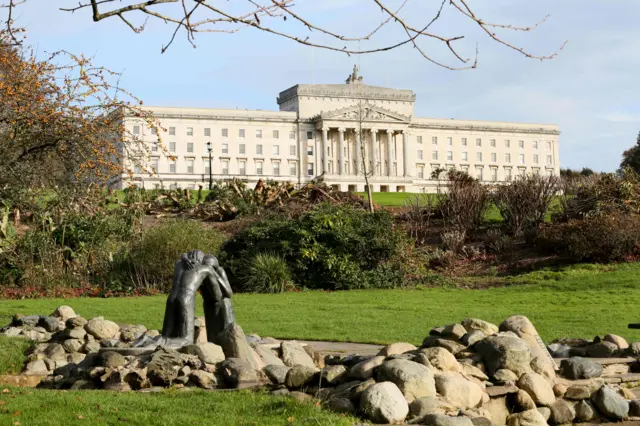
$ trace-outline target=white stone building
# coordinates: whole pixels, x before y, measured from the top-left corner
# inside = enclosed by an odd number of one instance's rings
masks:
[[[279,111],[167,107],[149,107],[167,131],[162,136],[168,154],[152,146],[148,165],[156,172],[152,177],[137,168],[133,181],[129,175],[123,175],[122,185],[134,184],[149,189],[156,187],[208,188],[210,175],[214,182],[236,177],[252,184],[260,179],[292,182],[301,185],[323,174],[326,183],[340,190],[364,191],[363,163],[360,156],[364,149],[366,171],[373,174],[369,179],[374,191],[389,192],[434,192],[438,183],[430,178],[433,169],[454,167],[488,183],[509,181],[517,175],[530,174],[558,175],[560,167],[558,141],[559,131],[557,125],[421,118],[413,117],[415,94],[411,91],[364,85],[355,68],[345,84],[315,85],[296,85],[280,93],[277,99]],[[125,117],[125,124],[130,132],[152,145],[157,136],[133,117]],[[211,147],[211,170],[209,166],[208,142]]]

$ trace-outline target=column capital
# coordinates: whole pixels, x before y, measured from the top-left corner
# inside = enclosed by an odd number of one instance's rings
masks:
[[[392,129],[388,129],[385,131],[389,134],[393,134],[394,132],[394,130]]]
[[[338,130],[340,133],[344,133],[346,130],[347,129],[343,127],[339,127]]]
[[[324,124],[321,128],[322,133],[323,132],[327,132],[329,131],[329,127],[325,125]]]
[[[411,134],[411,131],[408,129],[404,129],[400,131],[405,135],[407,135],[407,136]]]
[[[380,131],[378,130],[380,129],[375,128],[371,128],[370,130],[372,134],[374,134]]]

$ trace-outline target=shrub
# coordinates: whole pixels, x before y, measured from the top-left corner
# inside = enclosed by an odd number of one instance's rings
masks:
[[[221,250],[220,261],[227,270],[232,286],[241,288],[239,277],[248,260],[260,253],[276,253],[286,261],[293,281],[299,285],[315,289],[343,289],[377,287],[395,287],[403,284],[403,271],[401,265],[405,251],[409,245],[406,236],[399,230],[395,229],[392,216],[383,210],[372,214],[354,206],[346,205],[334,205],[323,203],[316,206],[311,210],[295,218],[278,215],[272,215],[259,222],[254,222],[225,243]]]
[[[455,253],[460,253],[464,245],[466,239],[466,235],[463,231],[453,230],[454,231],[443,232],[440,236],[443,249]]]
[[[256,256],[246,261],[246,266],[238,274],[238,278],[243,291],[259,293],[281,293],[288,289],[294,288],[287,263],[282,256],[269,253],[258,253]]]
[[[406,210],[402,218],[406,223],[408,232],[411,238],[419,245],[425,244],[428,234],[428,232],[432,217],[437,215],[438,211],[434,197],[429,194],[415,194],[407,198],[403,204]]]
[[[503,254],[508,252],[512,248],[513,244],[513,239],[509,235],[505,235],[501,230],[495,229],[490,229],[485,233],[483,240],[483,244],[486,251],[490,253],[498,253]]]
[[[513,235],[519,235],[526,230],[534,228],[543,223],[554,195],[559,191],[559,178],[552,176],[545,177],[534,175],[529,175],[525,177],[519,177],[509,184],[499,185],[492,196],[493,201],[503,217],[503,228]]]
[[[145,229],[138,238],[131,242],[129,249],[120,253],[114,267],[110,285],[115,286],[132,287],[136,289],[153,289],[161,291],[167,291],[171,288],[175,262],[186,252],[197,249],[209,254],[217,254],[224,240],[224,235],[201,222],[188,220],[169,220],[150,228]]]
[[[464,172],[449,170],[446,175],[448,182],[446,185],[446,191],[438,194],[438,206],[442,214],[445,225],[463,232],[468,236],[475,234],[483,223],[484,215],[489,203],[489,194],[487,188]]]
[[[640,246],[640,216],[616,213],[590,217],[583,220],[573,219],[566,222],[559,222],[543,225],[538,233],[535,244],[544,251],[562,254],[577,262],[585,261],[604,262],[627,260],[638,255],[638,250]]]

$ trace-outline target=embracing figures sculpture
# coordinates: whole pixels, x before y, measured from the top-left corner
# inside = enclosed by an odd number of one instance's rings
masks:
[[[181,259],[175,264],[173,282],[171,292],[167,300],[162,335],[155,341],[156,345],[179,347],[194,343],[195,311],[195,299],[199,289],[203,298],[207,335],[207,341],[217,344],[221,332],[236,321],[230,299],[232,295],[232,291],[224,269],[220,266],[216,257],[206,254],[199,250],[194,250],[182,255]]]

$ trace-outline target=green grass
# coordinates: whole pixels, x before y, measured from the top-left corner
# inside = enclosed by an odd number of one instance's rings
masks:
[[[291,398],[270,396],[260,392],[210,392],[199,390],[184,391],[172,390],[149,394],[131,393],[119,393],[104,391],[70,391],[62,392],[43,390],[8,388],[6,393],[0,394],[0,425],[113,425],[117,424],[130,425],[271,425],[323,425],[352,426],[356,419],[331,413],[309,403],[299,404]]]
[[[0,375],[17,373],[21,371],[24,364],[24,354],[30,345],[31,347],[31,343],[28,339],[10,338],[0,335]]]

